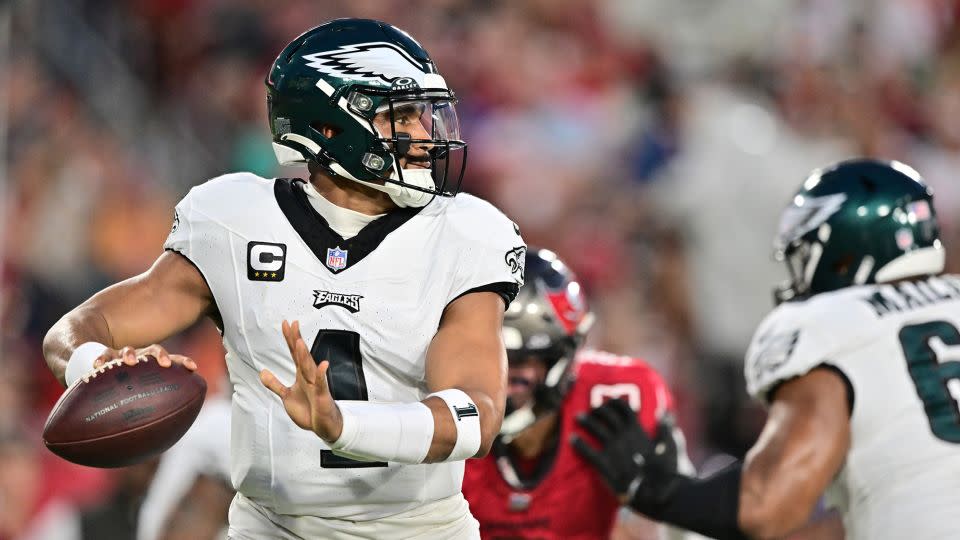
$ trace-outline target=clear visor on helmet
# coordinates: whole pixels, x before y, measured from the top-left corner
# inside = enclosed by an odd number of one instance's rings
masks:
[[[385,148],[391,152],[399,165],[396,169],[396,177],[383,179],[424,192],[445,195],[452,195],[458,192],[466,161],[466,145],[461,139],[459,122],[453,100],[449,96],[412,99],[386,98],[378,108],[372,122]],[[428,181],[424,182],[423,170],[430,170]]]
[[[447,140],[460,141],[459,123],[454,104],[449,100],[418,99],[395,101],[383,104],[378,110],[375,122],[382,137],[392,137],[397,133],[407,133],[415,140]],[[392,111],[393,131],[383,129],[387,124]]]

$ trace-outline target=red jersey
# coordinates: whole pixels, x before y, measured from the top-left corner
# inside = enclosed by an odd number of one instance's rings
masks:
[[[603,403],[608,398],[624,397],[638,413],[638,419],[646,431],[653,436],[658,415],[673,408],[672,396],[658,373],[641,360],[594,351],[579,353],[573,367],[574,381],[559,410],[559,433],[556,447],[540,458],[531,474],[521,481],[518,476],[519,464],[506,452],[491,453],[485,458],[467,460],[462,492],[470,504],[471,512],[481,525],[481,537],[487,540],[504,540],[523,539],[550,540],[557,539],[580,540],[609,538],[619,506],[618,502],[599,476],[575,451],[568,440],[575,433],[590,441],[594,440],[576,423],[576,417]]]

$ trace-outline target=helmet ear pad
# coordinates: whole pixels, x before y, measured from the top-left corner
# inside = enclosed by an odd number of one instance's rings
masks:
[[[351,172],[351,176],[358,180],[370,182],[380,181],[378,174],[370,171],[363,162],[364,152],[375,153],[384,159],[385,170],[394,164],[392,154],[380,143],[379,138],[373,131],[372,123],[365,124],[341,109],[332,107],[320,120],[313,120],[306,127],[311,139],[319,145],[324,151],[319,163],[332,174],[340,176],[340,172],[330,169],[331,165],[338,164],[341,168]],[[365,129],[358,129],[363,125]]]
[[[323,150],[318,157],[319,164],[329,173],[335,176],[344,176],[344,170],[353,172],[348,174],[352,179],[376,183],[382,183],[377,173],[371,171],[364,162],[361,155],[356,152],[357,148],[368,149],[367,154],[373,153],[372,149],[380,150],[378,154],[383,160],[384,165],[383,169],[388,171],[393,162],[393,158],[384,147],[381,151],[378,147],[382,147],[375,136],[363,137],[344,128],[342,122],[328,120],[316,121],[309,124],[310,139],[317,143]],[[358,166],[367,174],[357,174]],[[356,121],[348,116],[344,120],[350,122]],[[336,170],[332,167],[339,164]]]

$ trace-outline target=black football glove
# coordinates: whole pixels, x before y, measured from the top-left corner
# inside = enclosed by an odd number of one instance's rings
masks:
[[[623,399],[612,399],[576,419],[600,444],[600,448],[596,449],[581,438],[575,435],[571,438],[571,443],[584,459],[596,469],[622,502],[641,512],[653,510],[666,501],[681,478],[677,473],[678,461],[678,449],[672,433],[674,420],[668,415],[658,421],[656,437],[652,440],[639,424],[635,411]]]

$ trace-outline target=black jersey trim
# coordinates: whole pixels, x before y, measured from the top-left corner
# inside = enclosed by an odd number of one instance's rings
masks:
[[[846,392],[846,399],[848,407],[848,414],[852,416],[855,403],[855,392],[850,380],[844,372],[839,367],[826,362],[822,362],[806,373],[811,373],[814,369],[823,368],[828,370],[836,374],[841,379],[845,386]],[[784,384],[803,375],[799,375],[777,382],[766,394],[768,403],[772,403],[775,399],[775,395]]]
[[[482,292],[492,292],[497,294],[502,298],[505,305],[505,310],[508,308],[519,292],[519,285],[514,282],[494,282],[469,289],[459,294],[447,303],[448,306],[458,299],[468,294]]]
[[[210,293],[213,302],[212,311],[207,314],[213,321],[221,335],[223,335],[224,329],[224,325],[221,313],[218,306],[210,284],[204,273],[196,263],[181,251],[171,248],[165,248],[165,250],[176,254],[180,256],[194,267],[198,271],[205,282]]]
[[[846,393],[849,415],[852,416],[855,403],[855,392],[850,380],[844,372],[838,367],[829,363],[824,363],[817,367],[821,367],[827,369],[833,372],[840,377],[844,384],[846,389]]]
[[[349,239],[345,239],[330,228],[326,220],[311,206],[303,189],[297,185],[306,183],[301,179],[277,178],[274,185],[274,193],[279,207],[291,225],[327,270],[334,274],[347,270],[358,263],[377,248],[387,236],[415,216],[423,208],[398,208],[366,225],[357,235]],[[334,269],[327,266],[327,249],[339,248],[348,251],[345,266],[339,269]]]

